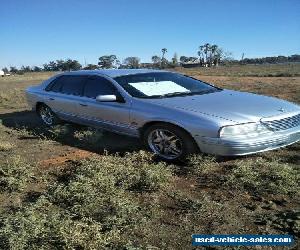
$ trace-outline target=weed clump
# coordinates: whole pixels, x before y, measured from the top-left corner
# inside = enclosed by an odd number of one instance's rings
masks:
[[[28,202],[13,210],[7,209],[0,218],[0,248],[29,249],[97,249],[113,248],[118,249],[128,246],[137,245],[136,233],[142,234],[148,222],[157,214],[158,200],[153,199],[151,206],[143,206],[139,198],[139,192],[151,193],[167,186],[168,181],[172,174],[164,163],[155,163],[152,159],[152,155],[144,152],[129,154],[124,157],[105,155],[86,160],[71,162],[69,168],[58,170],[56,182],[49,182],[46,190],[34,202]]]
[[[4,151],[3,152],[7,151],[11,151],[15,146],[15,145],[9,142],[5,142],[3,141],[1,142],[0,143],[0,151]]]
[[[76,138],[80,141],[87,143],[94,144],[98,143],[103,137],[103,133],[102,131],[98,129],[88,128],[88,129],[81,131],[75,131],[74,136]]]
[[[198,176],[210,174],[217,170],[218,168],[218,164],[216,161],[215,157],[211,156],[206,156],[198,154],[199,155],[193,155],[188,158],[188,172],[189,174],[193,174]]]
[[[59,249],[99,249],[105,245],[110,239],[110,233],[103,233],[101,224],[88,218],[82,218],[79,220],[74,219],[74,215],[71,214],[56,207],[44,197],[42,197],[35,203],[22,207],[11,213],[2,214],[0,218],[0,248],[3,249]]]
[[[267,161],[262,158],[258,158],[250,161],[245,161],[247,160],[237,162],[236,166],[228,176],[227,185],[238,189],[242,189],[251,193],[255,193],[260,194],[264,193],[279,194],[286,194],[291,195],[296,194],[300,195],[299,187],[300,181],[300,171],[292,166],[284,163],[282,163],[275,159],[271,161]]]
[[[7,160],[6,163],[1,163],[0,166],[0,192],[12,192],[21,191],[25,188],[28,183],[34,176],[33,171],[33,167],[29,164],[25,162],[19,157],[14,157],[14,158]]]

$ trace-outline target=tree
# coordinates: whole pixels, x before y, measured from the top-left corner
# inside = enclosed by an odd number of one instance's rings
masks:
[[[200,65],[202,65],[203,67],[204,63],[204,47],[202,44],[200,47],[199,45],[199,49],[197,55],[198,53]]]
[[[224,56],[225,53],[224,52],[222,48],[217,48],[214,53],[214,57],[213,61],[214,60],[213,62],[215,66],[218,66]]]
[[[116,65],[118,62],[116,55],[106,55],[99,57],[99,61],[98,64],[100,68],[112,68],[116,67]]]
[[[193,57],[181,56],[180,58],[180,62],[183,63],[195,63],[196,62],[198,58],[197,57]]]
[[[45,63],[44,65],[43,63],[43,70],[46,71],[51,71],[49,64]]]
[[[49,71],[58,71],[58,69],[57,65],[55,61],[50,61],[48,64]]]
[[[63,60],[56,60],[56,70],[63,71],[68,70],[66,68],[65,61]]]
[[[162,50],[161,64],[162,69],[168,62],[166,58],[165,60],[165,55],[167,52],[167,48],[162,48],[161,52]]]
[[[124,59],[123,64],[125,64],[126,68],[139,68],[140,62],[140,58],[136,57],[128,57]]]
[[[161,58],[159,56],[155,55],[151,57],[152,62],[154,67],[159,68],[161,65]]]
[[[292,55],[287,58],[288,61],[293,62],[300,62],[300,55],[296,54]]]
[[[161,51],[162,51],[162,61],[165,57],[166,52],[167,54],[167,48],[163,48]]]
[[[11,66],[10,68],[10,72],[13,73],[18,73],[19,70],[15,67]]]
[[[233,57],[231,52],[223,52],[222,59],[222,63],[226,65],[227,64],[232,64],[236,62],[237,62]],[[248,58],[243,59],[245,60]]]
[[[43,64],[43,70],[46,71],[71,71],[78,70],[82,68],[82,65],[76,60],[69,59],[65,60],[59,59],[61,60],[51,61],[47,64],[48,63]]]
[[[172,64],[175,66],[179,65],[178,64],[178,57],[177,53],[174,53],[174,55],[172,59]]]
[[[83,68],[86,70],[94,70],[98,69],[98,65],[90,64],[89,64]]]
[[[205,59],[205,63],[207,66],[208,62],[208,54],[210,50],[210,45],[211,44],[207,43],[203,45],[204,49]]]
[[[2,69],[5,74],[6,74],[10,71],[8,71],[7,67],[5,67]]]
[[[208,43],[206,43],[198,47],[199,48],[197,54],[198,54],[201,67],[202,66],[209,66],[209,67],[213,65],[217,66],[221,61],[224,56],[224,51],[218,45],[214,44],[212,45]]]
[[[160,64],[161,62],[161,58],[159,56],[155,55],[154,56],[153,55],[151,59],[153,63],[154,64]]]
[[[39,72],[43,70],[39,67],[37,66],[35,66],[31,69],[35,72]]]
[[[181,56],[180,58],[180,62],[183,63],[189,62],[188,61],[188,57],[184,56]]]
[[[77,60],[67,59],[64,64],[64,70],[73,71],[74,71],[78,70],[82,68],[82,66]]]
[[[211,67],[214,62],[215,66],[217,61],[216,59],[216,55],[218,48],[218,46],[216,45],[211,45],[210,48],[210,53],[209,64]]]
[[[82,66],[77,60],[73,60],[71,64],[71,70],[79,70],[83,67]]]
[[[31,72],[31,70],[30,66],[24,66],[24,64],[21,68],[21,71],[24,72]]]

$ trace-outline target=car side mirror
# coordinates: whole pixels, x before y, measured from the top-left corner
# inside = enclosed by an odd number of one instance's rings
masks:
[[[115,102],[124,103],[126,102],[122,95],[118,93],[115,95],[99,95],[96,97],[96,101],[101,102]]]
[[[101,102],[116,102],[117,100],[117,96],[115,95],[99,95],[96,97],[96,101]]]

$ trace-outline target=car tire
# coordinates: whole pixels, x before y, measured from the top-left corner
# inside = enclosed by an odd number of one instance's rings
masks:
[[[196,143],[190,134],[183,129],[177,126],[170,124],[159,123],[151,126],[147,128],[143,134],[143,141],[147,148],[154,153],[160,158],[168,162],[181,162],[185,160],[188,155],[193,154],[199,152],[199,149]]]
[[[48,126],[52,126],[56,125],[60,123],[60,120],[53,111],[52,111],[50,107],[44,104],[40,105],[39,106],[37,112],[43,123]]]

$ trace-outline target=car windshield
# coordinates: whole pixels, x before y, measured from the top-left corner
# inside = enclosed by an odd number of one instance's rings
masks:
[[[196,79],[190,77],[175,73],[167,72],[154,72],[150,73],[144,73],[115,77],[114,80],[118,82],[129,94],[135,97],[142,98],[164,98],[178,96],[191,95],[211,93],[211,92],[220,91],[221,89],[215,87]]]

